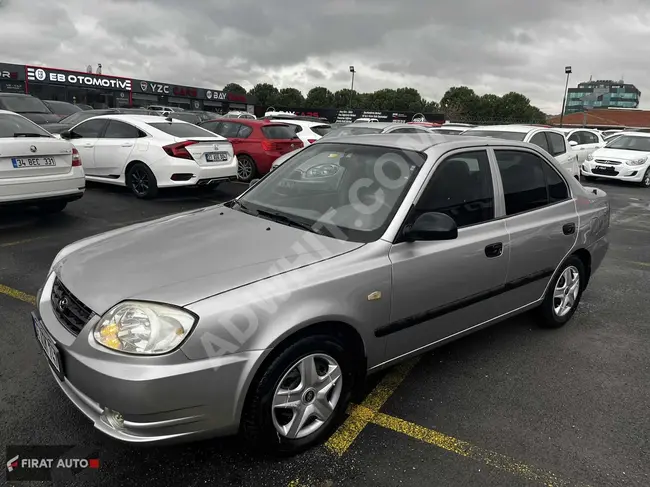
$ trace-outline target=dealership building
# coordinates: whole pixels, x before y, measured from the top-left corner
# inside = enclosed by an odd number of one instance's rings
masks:
[[[188,110],[203,110],[224,113],[235,110],[254,112],[255,97],[224,92],[216,89],[192,87],[161,82],[67,70],[48,67],[0,63],[0,92],[19,93],[26,93],[44,100],[56,100],[90,105],[95,108],[132,107],[146,107],[152,105],[159,105],[182,108]]]

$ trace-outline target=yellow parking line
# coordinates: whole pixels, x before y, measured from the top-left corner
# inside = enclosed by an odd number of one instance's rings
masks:
[[[378,413],[380,409],[400,385],[404,379],[419,360],[419,357],[403,363],[397,366],[386,374],[380,382],[364,400],[361,405],[363,407],[353,408],[350,415],[325,444],[328,449],[339,456],[344,454],[368,423],[372,421],[374,414]]]
[[[36,306],[36,298],[33,296],[18,290],[0,284],[0,294],[4,294],[11,297],[28,303]]]
[[[356,413],[357,409],[364,409],[363,406],[355,406],[355,413],[363,416],[370,415],[372,423],[421,441],[438,447],[461,456],[475,460],[489,466],[517,476],[523,479],[551,487],[560,487],[577,486],[586,487],[585,483],[578,483],[563,479],[551,472],[528,465],[505,455],[482,448],[444,434],[386,414],[369,410],[363,413]]]

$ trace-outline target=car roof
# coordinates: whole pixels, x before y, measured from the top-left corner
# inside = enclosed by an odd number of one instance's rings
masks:
[[[233,118],[221,117],[220,117],[204,121],[207,122],[219,122],[240,123],[256,125],[260,126],[273,125],[288,125],[288,121],[283,120],[279,121],[272,121],[264,119]]]
[[[92,118],[110,119],[119,120],[137,123],[144,123],[146,124],[160,122],[167,120],[165,119],[167,118],[153,115],[136,115],[116,113],[117,114],[112,114],[100,115]],[[174,119],[174,123],[189,123],[182,120]]]
[[[502,125],[480,126],[472,127],[468,128],[467,132],[478,131],[499,131],[506,132],[527,133],[533,130],[544,128],[542,127],[526,125],[510,124],[512,125]]]
[[[394,126],[401,126],[406,124],[399,123],[387,122],[357,122],[355,123],[351,123],[344,126],[345,127],[367,127],[383,129]]]
[[[646,132],[625,131],[624,131],[614,134],[618,136],[622,135],[633,136],[646,137],[650,137],[650,133]]]
[[[326,125],[330,124],[326,122],[308,121],[303,120],[285,119],[279,119],[273,118],[268,121],[275,123],[283,123],[302,126],[305,127],[312,127]]]

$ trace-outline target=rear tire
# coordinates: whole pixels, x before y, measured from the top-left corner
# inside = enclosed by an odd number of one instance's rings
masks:
[[[245,155],[236,156],[238,160],[237,175],[239,180],[243,182],[250,182],[258,173],[256,165],[254,161],[250,156]]]
[[[643,179],[640,184],[642,187],[646,187],[646,188],[650,187],[650,166],[646,171],[644,175]]]
[[[340,423],[346,411],[358,376],[355,363],[341,340],[329,335],[318,334],[302,338],[285,348],[269,364],[265,364],[250,386],[241,421],[241,435],[249,448],[261,453],[286,456],[299,453],[326,440]],[[299,364],[315,364],[312,370],[306,365],[301,369]],[[311,381],[315,376],[307,371],[314,370],[318,378]],[[285,406],[284,403],[295,404],[295,408]],[[338,379],[333,375],[338,365]],[[303,413],[305,422],[298,421]],[[297,421],[295,431],[290,428]],[[281,399],[286,396],[286,401]]]
[[[68,202],[62,201],[52,201],[50,202],[46,202],[38,204],[37,207],[39,211],[44,214],[53,214],[61,212],[66,208]]]
[[[537,311],[540,326],[547,328],[559,328],[565,325],[571,318],[575,312],[579,304],[586,282],[586,272],[583,262],[576,256],[572,254],[560,268],[553,277],[543,302]]]
[[[129,170],[126,177],[127,186],[133,193],[137,197],[143,199],[151,199],[156,197],[159,191],[156,178],[152,171],[143,163],[135,163]]]

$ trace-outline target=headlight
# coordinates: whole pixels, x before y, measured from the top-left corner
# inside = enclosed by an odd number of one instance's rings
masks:
[[[593,154],[588,154],[586,160],[591,161],[595,160],[594,159],[594,158]]]
[[[110,349],[129,354],[154,355],[162,354],[172,351],[187,337],[197,320],[196,316],[180,308],[154,303],[127,301],[115,306],[102,317],[95,327],[94,338],[100,344]]]
[[[311,168],[304,173],[304,178],[317,178],[330,177],[338,173],[340,166],[333,164],[321,164]]]
[[[648,157],[647,156],[635,160],[629,161],[628,160],[627,164],[633,166],[637,166],[642,165],[646,163],[648,159]]]

